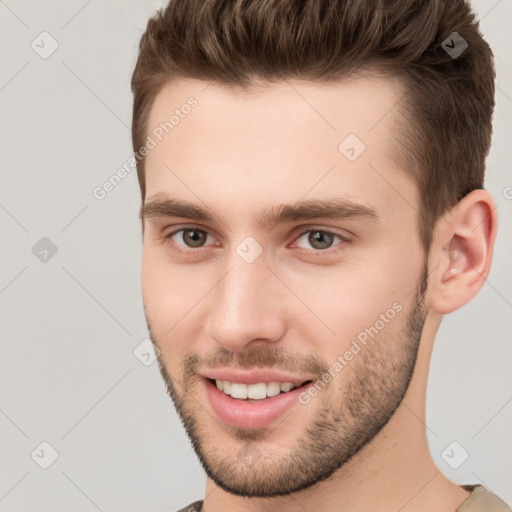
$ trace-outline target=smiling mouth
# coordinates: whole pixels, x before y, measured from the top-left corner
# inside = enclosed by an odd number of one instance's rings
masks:
[[[300,382],[285,382],[273,381],[248,384],[218,379],[206,379],[220,391],[231,398],[242,401],[255,402],[263,400],[279,395],[287,393],[293,390],[310,384],[312,380]]]

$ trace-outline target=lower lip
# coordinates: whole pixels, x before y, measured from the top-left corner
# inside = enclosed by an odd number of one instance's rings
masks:
[[[207,395],[210,403],[215,413],[220,420],[225,423],[233,426],[248,429],[255,429],[264,427],[281,417],[298,402],[298,396],[309,387],[310,383],[306,384],[287,392],[268,398],[251,402],[244,400],[234,399],[218,389],[214,383],[207,379],[204,379]]]

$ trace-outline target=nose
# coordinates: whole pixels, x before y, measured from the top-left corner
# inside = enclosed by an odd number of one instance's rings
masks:
[[[266,264],[264,259],[260,258],[252,263],[245,262],[235,254],[230,263],[228,270],[212,291],[212,305],[206,325],[206,334],[224,348],[233,352],[246,350],[262,344],[276,342],[282,338],[284,334],[286,318],[285,305],[285,291],[283,286]]]

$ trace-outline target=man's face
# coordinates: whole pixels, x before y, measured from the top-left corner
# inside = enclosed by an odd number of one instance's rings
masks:
[[[214,84],[178,79],[158,94],[148,122],[148,133],[157,144],[146,157],[146,210],[142,272],[142,289],[146,316],[152,340],[159,350],[160,370],[197,453],[209,477],[230,493],[251,496],[273,496],[298,491],[330,476],[378,434],[403,399],[413,370],[424,317],[422,298],[426,286],[425,259],[417,232],[418,188],[401,165],[396,142],[398,102],[403,93],[399,82],[389,79],[363,78],[331,85],[294,82],[269,85],[254,95],[238,94]],[[190,204],[207,211],[212,219],[192,217],[192,211],[172,211],[165,199]],[[163,138],[161,125],[174,114],[173,126]],[[192,95],[198,103],[192,108],[183,107]],[[336,202],[339,216],[325,213]],[[305,203],[309,210],[296,210],[297,203]]]

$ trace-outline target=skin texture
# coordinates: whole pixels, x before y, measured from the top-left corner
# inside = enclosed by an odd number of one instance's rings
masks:
[[[146,202],[167,196],[210,209],[218,217],[211,221],[155,216],[144,220],[142,288],[146,318],[153,343],[158,347],[161,374],[207,474],[205,511],[246,510],[454,511],[469,493],[448,480],[434,464],[429,453],[425,429],[425,393],[432,345],[443,315],[463,306],[479,291],[489,270],[497,223],[493,200],[483,189],[470,193],[439,220],[429,256],[424,255],[417,230],[419,197],[416,185],[400,162],[405,161],[394,138],[401,118],[397,104],[404,93],[399,80],[366,76],[327,85],[294,81],[265,84],[249,95],[197,80],[174,80],[157,95],[148,123],[148,134],[193,95],[199,103],[146,156]],[[239,429],[220,422],[209,404],[198,373],[210,367],[295,369],[320,378],[361,332],[374,325],[395,303],[402,307],[308,404],[298,403],[282,418],[262,429]],[[256,222],[262,210],[309,199],[345,198],[373,209],[379,218],[314,219],[288,222],[266,230]],[[355,134],[367,147],[355,161],[349,161],[337,148],[347,134]],[[262,254],[250,264],[235,250],[250,235],[262,248]],[[249,467],[240,455],[248,451],[258,456]],[[209,231],[202,239],[196,230],[184,238],[183,228]],[[321,230],[325,247],[308,235]],[[326,229],[342,238],[325,238]]]
[[[397,332],[390,331],[370,340],[370,345],[361,343],[355,346],[356,356],[351,364],[347,364],[344,376],[329,382],[318,397],[317,411],[304,430],[287,450],[279,450],[282,454],[278,466],[273,456],[260,459],[262,453],[259,447],[272,439],[277,426],[255,429],[229,428],[231,435],[241,440],[251,440],[236,454],[241,457],[245,453],[252,454],[254,460],[232,466],[232,456],[226,457],[221,447],[210,449],[215,441],[196,419],[205,413],[198,402],[187,399],[197,384],[195,378],[205,358],[198,354],[187,365],[183,380],[177,383],[167,371],[163,359],[159,357],[160,371],[193,444],[209,477],[228,492],[247,497],[273,497],[299,491],[329,477],[376,436],[392,415],[403,398],[412,375],[423,323],[422,299],[425,286],[418,288],[413,309],[407,314],[403,313],[404,321],[393,321]],[[216,361],[229,362],[229,366],[289,368],[289,360],[301,358],[293,353],[287,357],[278,351],[265,348],[245,353],[243,357],[223,357],[222,352],[208,364]],[[312,353],[308,358],[304,358],[303,368],[318,368],[317,379],[321,381],[328,368],[320,362],[315,366],[310,362],[319,359]],[[311,407],[312,396],[305,395],[301,403],[302,407]],[[272,454],[280,447],[272,447]]]

